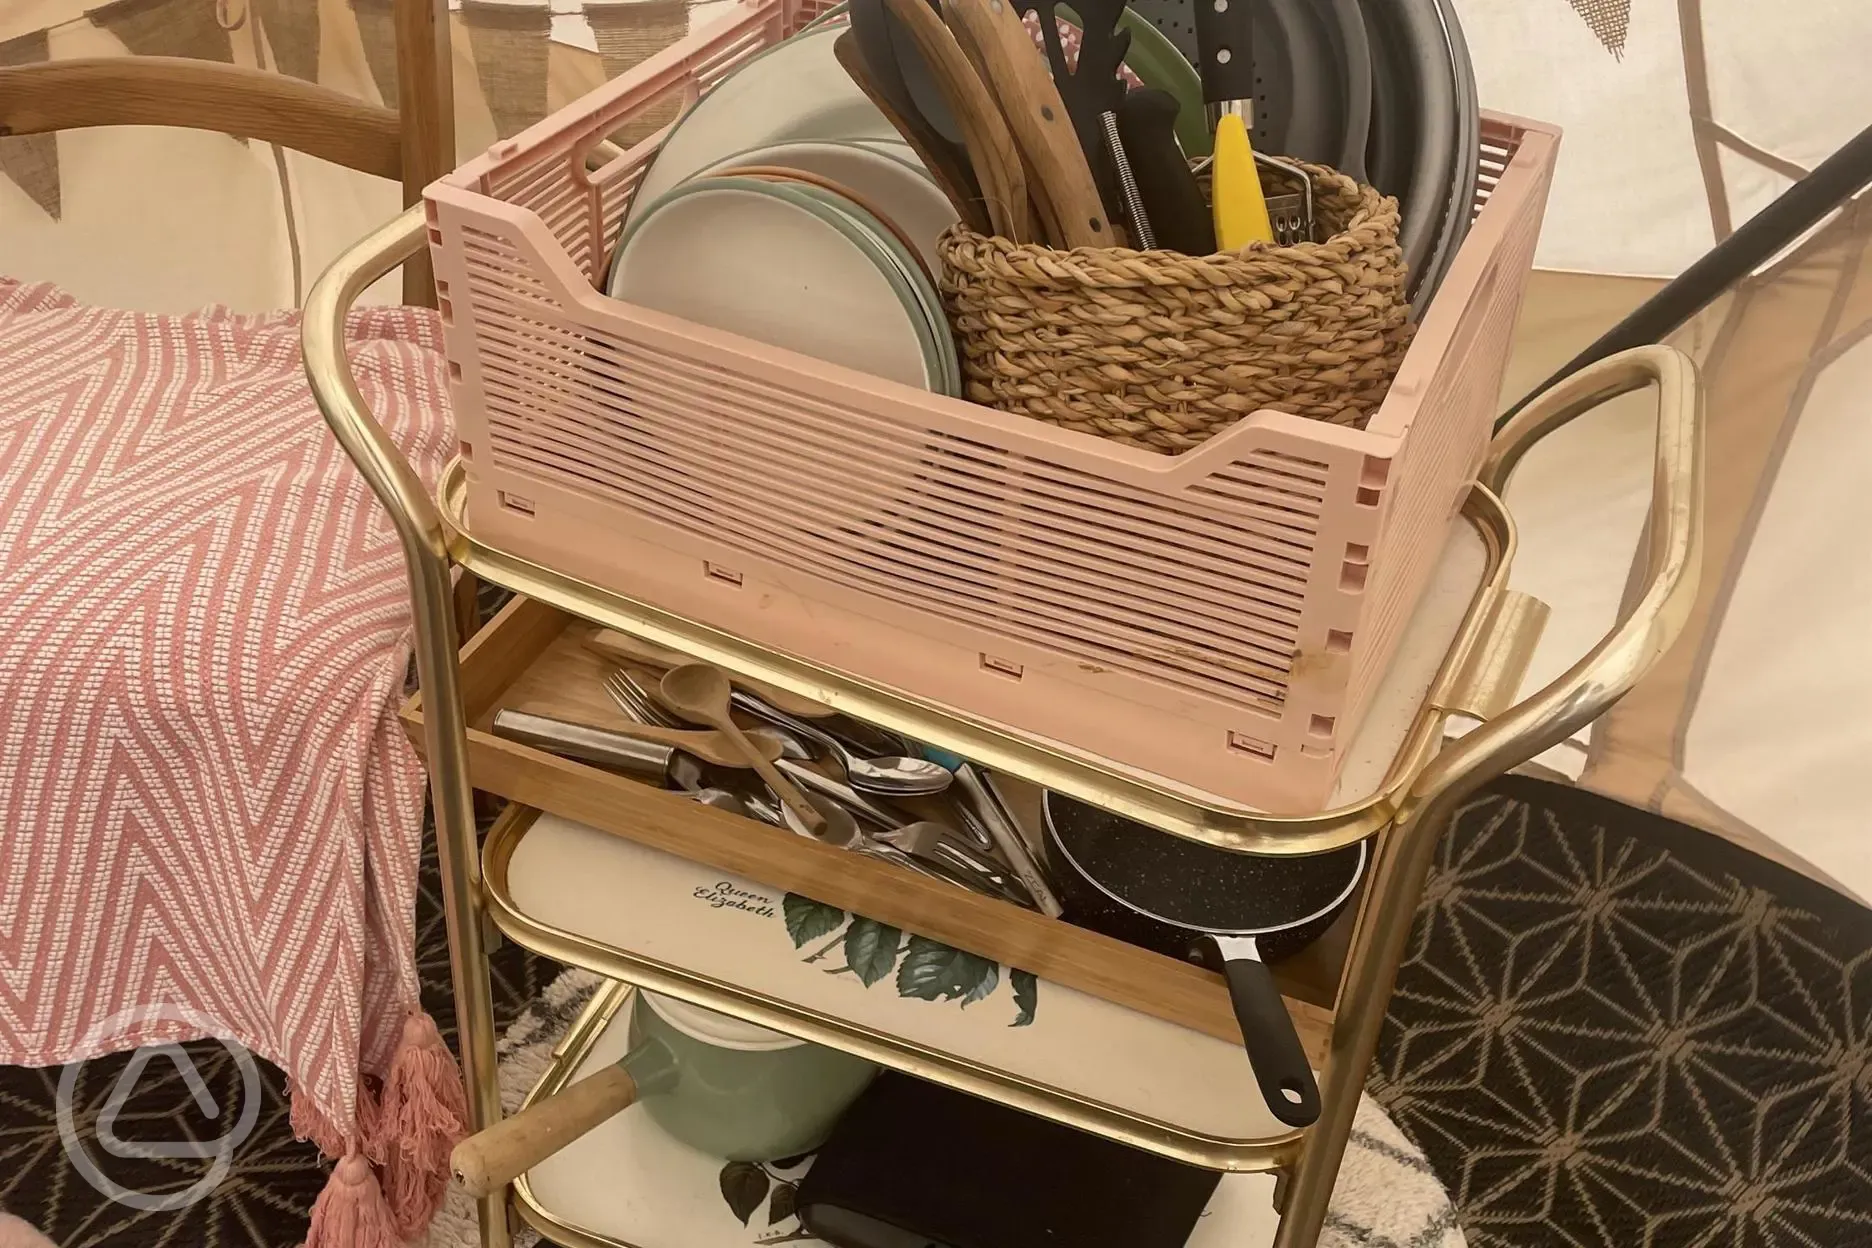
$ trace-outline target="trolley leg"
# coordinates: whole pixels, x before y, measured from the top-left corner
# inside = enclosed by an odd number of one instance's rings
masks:
[[[1374,1057],[1395,980],[1435,848],[1451,803],[1432,802],[1405,816],[1382,835],[1370,889],[1358,916],[1338,999],[1342,1006],[1336,1014],[1321,1093],[1321,1116],[1304,1134],[1298,1161],[1284,1186],[1280,1223],[1273,1248],[1315,1248],[1324,1227],[1334,1189],[1370,1065]]]
[[[501,1117],[486,934],[486,915],[467,749],[465,712],[460,687],[454,593],[446,560],[427,550],[409,552],[417,637],[416,653],[424,710],[424,726],[457,1020],[459,1053],[466,1089],[471,1131],[483,1130]],[[507,1187],[479,1201],[481,1248],[511,1248]]]

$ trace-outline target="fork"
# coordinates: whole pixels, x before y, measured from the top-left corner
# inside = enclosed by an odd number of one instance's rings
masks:
[[[628,671],[620,667],[612,667],[604,679],[605,689],[625,715],[641,723],[653,726],[669,728],[683,728],[688,726],[661,707],[636,678]]]

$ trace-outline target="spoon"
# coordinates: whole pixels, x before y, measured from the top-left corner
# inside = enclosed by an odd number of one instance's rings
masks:
[[[717,667],[700,663],[683,665],[664,673],[659,689],[663,701],[678,714],[721,731],[742,752],[758,775],[816,838],[827,830],[827,816],[816,807],[762,754],[733,719],[730,708],[733,690],[727,675]]]
[[[747,805],[739,795],[727,789],[704,784],[704,774],[698,761],[690,756],[678,754],[672,761],[666,772],[667,779],[674,784],[688,797],[703,805],[722,810],[747,818],[752,817]]]
[[[865,758],[855,755],[831,734],[816,726],[797,719],[744,691],[733,691],[732,704],[825,748],[842,767],[852,787],[881,796],[904,796],[937,794],[945,790],[955,781],[949,770],[927,759],[899,756]]]
[[[657,702],[629,670],[620,666],[612,668],[604,681],[605,688],[621,711],[629,718],[658,732],[669,731],[686,737],[685,725]],[[778,726],[772,725],[750,731],[749,737],[764,748],[772,740],[774,747],[767,757],[810,761],[814,756],[799,738]],[[700,731],[692,735],[705,739],[713,748],[713,752],[693,751],[710,762],[728,766],[744,766],[742,758],[714,731]],[[639,734],[653,740],[666,740],[668,737]],[[671,742],[682,747],[681,740]]]

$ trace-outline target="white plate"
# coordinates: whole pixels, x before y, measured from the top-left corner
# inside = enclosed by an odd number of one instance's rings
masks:
[[[840,212],[873,238],[893,262],[904,282],[915,297],[927,327],[926,348],[936,380],[931,388],[939,393],[959,398],[961,391],[959,356],[937,291],[900,240],[872,214],[845,197],[825,188],[802,184],[795,188]]]
[[[890,151],[848,142],[807,140],[765,146],[726,156],[710,164],[709,170],[748,165],[771,165],[813,173],[845,186],[895,223],[914,244],[933,274],[941,269],[935,245],[937,237],[959,217],[947,197],[919,166],[909,163]]]
[[[901,138],[890,138],[855,138],[846,141],[856,145],[889,154],[911,165],[928,176],[927,168],[913,147]]]
[[[846,214],[785,184],[738,178],[714,178],[687,183],[650,204],[621,240],[607,286],[610,296],[923,389],[937,390],[944,370],[922,304],[888,250]]]
[[[833,43],[844,27],[835,24],[805,31],[752,58],[705,95],[676,123],[638,188],[627,221],[632,219],[676,185],[728,154],[787,140],[816,139],[893,138],[897,132],[853,82],[834,56]]]

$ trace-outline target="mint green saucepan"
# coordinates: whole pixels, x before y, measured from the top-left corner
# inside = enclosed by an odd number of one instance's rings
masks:
[[[471,1195],[483,1197],[618,1113],[637,1103],[674,1137],[702,1151],[731,1160],[771,1160],[809,1152],[822,1143],[843,1111],[871,1080],[878,1069],[870,1062],[670,998],[638,991],[632,1003],[630,1050],[620,1062],[598,1071],[461,1142],[451,1155],[455,1177]]]

